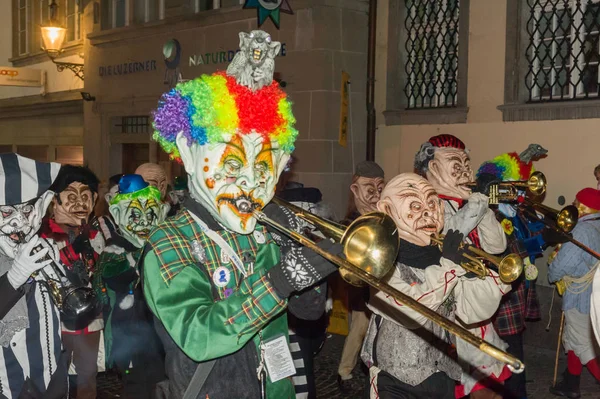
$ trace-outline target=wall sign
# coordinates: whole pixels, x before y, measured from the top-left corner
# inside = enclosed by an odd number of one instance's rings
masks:
[[[350,75],[346,72],[342,70],[341,91],[340,121],[339,137],[338,141],[341,146],[346,147],[347,143],[348,119],[349,93],[349,89]]]
[[[232,50],[216,52],[210,52],[203,54],[198,54],[190,56],[188,65],[191,66],[210,65],[230,63],[233,59],[236,53],[240,51],[239,49],[235,50]],[[286,44],[281,42],[281,48],[279,56],[286,56]]]
[[[112,76],[123,75],[136,73],[153,71],[157,69],[156,64],[156,60],[144,60],[146,61],[135,62],[131,62],[106,66],[99,66],[99,77]]]
[[[17,68],[0,66],[0,86],[11,86],[38,87],[42,86],[42,70],[26,68]]]
[[[246,0],[243,8],[246,9],[256,8],[258,16],[258,27],[260,27],[269,16],[278,30],[280,27],[280,13],[283,12],[289,14],[294,14],[287,0]]]

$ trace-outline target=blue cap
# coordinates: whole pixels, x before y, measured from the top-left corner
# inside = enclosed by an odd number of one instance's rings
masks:
[[[139,175],[135,174],[130,174],[122,176],[119,182],[119,194],[127,194],[135,192],[144,189],[150,185]]]

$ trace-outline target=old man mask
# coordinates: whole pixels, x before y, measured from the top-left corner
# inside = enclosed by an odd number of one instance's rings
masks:
[[[397,176],[388,182],[381,195],[381,199],[377,205],[378,209],[391,217],[398,227],[400,238],[419,246],[425,246],[430,245],[430,236],[441,231],[444,225],[443,212],[443,204],[432,186],[426,179],[413,173],[405,173]]]
[[[415,158],[415,170],[430,181],[435,190],[441,195],[451,198],[462,199],[467,199],[471,194],[471,189],[468,184],[474,182],[474,173],[471,167],[470,158],[463,142],[459,139],[452,135],[444,134],[430,138],[428,142],[424,143],[421,147]]]
[[[350,187],[353,197],[356,210],[362,215],[377,210],[377,202],[379,201],[381,193],[385,185],[384,180],[384,172],[377,163],[369,161],[365,161],[358,164],[354,176],[353,181]]]

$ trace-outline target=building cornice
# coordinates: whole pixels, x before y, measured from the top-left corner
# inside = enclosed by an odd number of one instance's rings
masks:
[[[0,100],[0,119],[14,118],[47,115],[57,115],[64,114],[83,113],[83,102],[80,90],[70,90],[50,93],[45,96],[36,95],[4,99]]]
[[[100,46],[110,43],[165,34],[175,30],[180,31],[203,28],[228,23],[247,20],[252,21],[256,19],[255,14],[251,13],[240,5],[218,9],[205,11],[195,14],[183,15],[152,22],[142,25],[135,25],[90,33],[87,36],[92,46]],[[368,4],[363,0],[296,0],[293,4],[293,12],[317,6],[342,8],[361,12],[368,12]]]
[[[50,59],[44,51],[40,50],[38,52],[22,56],[16,57],[9,59],[9,63],[10,61],[14,67],[21,67],[28,66],[41,63],[43,62],[50,61]],[[56,58],[56,61],[60,61],[60,59],[66,57],[83,53],[83,45],[82,41],[78,41],[69,45],[65,47],[63,52]]]

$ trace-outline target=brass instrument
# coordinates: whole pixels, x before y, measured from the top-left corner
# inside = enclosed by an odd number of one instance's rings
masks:
[[[525,204],[530,206],[536,211],[542,214],[544,218],[540,218],[535,212],[530,211],[526,208],[524,208],[524,212],[539,221],[562,234],[567,240],[593,256],[600,260],[600,253],[593,250],[574,238],[569,234],[574,228],[578,221],[579,213],[576,207],[570,204],[559,211],[545,205],[526,199]]]
[[[513,202],[517,201],[519,197],[518,191],[528,191],[535,196],[539,196],[545,193],[547,184],[546,176],[541,172],[537,171],[532,173],[528,180],[516,181],[504,181],[490,187],[489,200],[489,204],[496,205],[500,203]],[[473,187],[478,184],[474,182],[467,185]]]
[[[500,279],[505,283],[509,284],[515,281],[523,272],[523,261],[519,255],[512,253],[502,257],[492,255],[476,247],[462,244],[471,254],[465,253],[462,256],[469,261],[459,264],[467,271],[475,273],[479,278],[483,279],[491,275],[489,270],[482,261],[482,259],[486,260],[493,264],[497,268]],[[431,241],[441,247],[445,236],[441,234],[436,236],[432,234]]]
[[[337,266],[355,279],[363,281],[374,288],[394,298],[405,306],[417,312],[438,325],[489,355],[502,362],[509,365],[518,373],[524,369],[524,364],[517,358],[503,351],[471,333],[466,329],[442,316],[412,298],[381,280],[392,270],[399,247],[399,242],[397,228],[390,217],[382,213],[374,212],[360,217],[342,231],[332,228],[335,224],[292,205],[291,209],[298,214],[302,214],[305,220],[310,219],[312,224],[341,238],[337,241],[343,244],[345,259],[334,255],[320,248],[312,241],[297,232],[287,228],[272,220],[259,210],[253,212],[258,221],[274,228],[289,236],[293,240],[309,248]],[[282,206],[287,206],[285,201],[277,199],[276,203]]]

